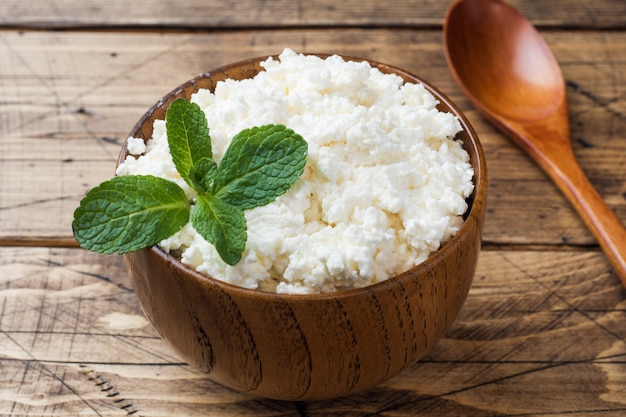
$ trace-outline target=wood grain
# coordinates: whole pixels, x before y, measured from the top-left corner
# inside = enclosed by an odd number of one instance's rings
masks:
[[[535,164],[480,116],[460,92],[445,64],[440,32],[444,14],[451,1],[411,0],[383,3],[370,0],[338,2],[324,0],[223,2],[213,0],[151,1],[2,0],[0,8],[0,416],[175,416],[179,415],[260,416],[505,416],[622,416],[626,414],[626,292],[573,210]],[[453,328],[419,364],[368,392],[334,401],[303,403],[269,401],[235,393],[205,379],[186,366],[146,321],[132,292],[122,257],[97,255],[58,246],[71,246],[70,214],[85,191],[110,176],[123,138],[144,111],[173,87],[202,72],[239,59],[279,52],[285,45],[302,52],[333,52],[374,59],[405,68],[431,81],[460,105],[481,137],[488,159],[490,182],[483,250],[470,294]],[[541,30],[562,66],[566,81],[575,154],[592,183],[619,218],[626,223],[626,121],[626,3],[622,0],[509,0]]]
[[[94,0],[85,0],[78,2],[71,0],[32,0],[26,3],[20,0],[5,0],[0,5],[0,25],[8,27],[41,28],[76,28],[143,27],[221,28],[331,26],[366,26],[370,27],[391,26],[440,26],[450,2],[435,0],[385,2],[369,0],[337,2],[330,0],[286,1],[266,1],[245,0],[235,2],[191,0],[184,0],[173,2],[155,2],[148,0],[140,0],[130,3],[123,0],[109,0],[105,2]],[[573,2],[569,0],[510,0],[511,4],[518,8],[537,25],[542,26],[601,28],[625,28],[623,17],[626,13],[626,4],[621,0],[586,0]]]
[[[0,240],[7,242],[16,237],[71,240],[71,217],[74,208],[87,190],[113,175],[114,164],[123,139],[143,112],[169,90],[199,73],[245,58],[280,52],[285,45],[304,52],[334,52],[373,59],[404,68],[428,79],[459,104],[478,131],[487,153],[490,176],[489,216],[485,228],[485,241],[491,244],[551,244],[594,245],[595,241],[558,191],[531,161],[478,114],[460,92],[446,66],[439,33],[410,30],[351,30],[337,31],[282,31],[278,32],[205,34],[170,34],[54,32],[0,32],[0,53],[8,73],[0,78],[0,131],[2,152],[0,170]],[[567,82],[575,153],[594,186],[622,221],[626,221],[626,142],[621,139],[626,126],[626,47],[626,35],[621,32],[558,32],[545,35],[562,65]],[[592,47],[582,47],[588,41]]]
[[[0,250],[0,388],[0,415],[123,415],[132,411],[139,416],[178,415],[399,415],[471,415],[476,417],[498,415],[583,415],[622,416],[626,411],[625,389],[626,357],[626,293],[599,252],[525,252],[495,251],[483,252],[472,289],[456,323],[424,360],[386,383],[368,391],[338,400],[307,403],[276,402],[235,393],[211,382],[183,364],[145,320],[132,293],[122,258],[88,253],[78,249],[4,248]]]

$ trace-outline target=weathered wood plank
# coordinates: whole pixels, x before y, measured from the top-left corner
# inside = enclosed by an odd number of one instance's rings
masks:
[[[481,117],[457,88],[445,63],[440,31],[445,11],[452,1],[348,2],[313,0],[307,2],[183,0],[177,2],[145,1],[4,0],[0,2],[0,158],[0,415],[23,416],[172,416],[176,415],[311,416],[492,416],[496,415],[559,416],[621,416],[626,414],[626,292],[570,206],[532,161]],[[285,45],[302,52],[329,52],[370,58],[403,67],[432,81],[466,112],[481,137],[488,158],[490,190],[484,240],[486,244],[469,297],[454,326],[422,361],[384,384],[366,392],[338,400],[307,403],[274,402],[236,393],[217,385],[184,364],[145,319],[134,296],[121,256],[101,256],[76,249],[57,248],[73,244],[70,225],[73,210],[85,191],[111,175],[122,140],[140,115],[164,93],[196,74],[236,60],[280,52]],[[622,0],[507,0],[539,26],[561,64],[567,82],[574,149],[585,172],[614,211],[626,223],[626,21],[626,3]]]
[[[109,416],[130,414],[144,416],[189,415],[250,415],[259,416],[338,415],[351,416],[374,415],[470,415],[479,417],[497,415],[584,415],[619,416],[626,412],[626,303],[626,292],[599,252],[522,252],[488,251],[482,252],[475,281],[460,315],[450,331],[421,362],[386,383],[364,393],[336,400],[307,403],[274,402],[236,393],[211,382],[181,362],[144,319],[129,284],[122,257],[91,254],[78,249],[0,248],[0,415],[24,416],[89,415]]]
[[[286,45],[301,52],[329,52],[370,58],[405,68],[431,81],[458,103],[471,119],[482,140],[487,155],[490,178],[489,212],[485,228],[485,241],[491,244],[551,244],[594,245],[594,240],[562,196],[530,160],[480,116],[461,93],[447,68],[439,32],[408,30],[375,30],[350,29],[333,31],[317,30],[298,31],[210,33],[171,33],[167,35],[143,33],[61,32],[0,32],[0,181],[0,241],[4,244],[23,244],[30,236],[35,242],[46,241],[71,242],[71,221],[73,210],[87,190],[111,176],[121,142],[140,115],[163,94],[194,75],[236,60],[280,52]],[[546,32],[546,37],[562,65],[567,80],[575,151],[583,168],[606,201],[626,224],[626,143],[623,139],[626,123],[626,33],[618,32]]]
[[[326,0],[292,1],[287,0],[275,1],[248,0],[235,2],[190,0],[172,2],[144,0],[129,2],[118,0],[103,2],[88,0],[77,2],[70,0],[59,0],[52,2],[45,0],[32,0],[27,3],[20,0],[5,0],[0,5],[0,25],[11,27],[78,28],[87,27],[162,27],[209,28],[323,26],[440,26],[451,1],[426,0],[418,2],[408,1],[383,2],[372,0],[362,0],[358,2],[338,2]],[[586,0],[582,1],[554,0],[547,2],[540,0],[513,0],[509,2],[530,18],[535,25],[548,26],[601,28],[625,28],[626,4],[621,0]]]

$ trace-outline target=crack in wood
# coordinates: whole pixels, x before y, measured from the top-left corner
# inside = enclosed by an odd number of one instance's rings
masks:
[[[584,88],[579,84],[571,80],[566,80],[566,86],[575,92],[587,98],[614,116],[622,119],[626,118],[626,115],[616,110],[608,106],[618,100],[618,98],[604,99],[599,97],[592,92]]]
[[[142,416],[130,401],[121,395],[121,394],[109,380],[103,376],[95,372],[95,370],[83,364],[79,365],[82,374],[86,376],[89,381],[93,382],[96,387],[105,395],[105,400],[109,401],[116,407],[126,412],[126,415],[133,416]]]
[[[67,195],[52,198],[42,199],[33,200],[22,203],[17,204],[10,206],[4,206],[0,207],[0,211],[16,209],[22,209],[24,208],[47,203],[52,202],[71,200],[75,199],[75,196]]]
[[[548,285],[539,277],[521,265],[517,263],[505,254],[502,252],[501,257],[514,268],[527,277],[535,282],[547,292],[546,296],[543,298],[546,300],[551,297],[554,297],[564,303],[572,313],[578,313],[592,324],[619,341],[623,341],[623,337],[618,333],[596,319],[587,311],[581,309],[567,298],[558,292],[559,287],[554,288]]]
[[[60,268],[79,274],[90,277],[92,277],[110,284],[114,285],[120,289],[132,293],[133,289],[127,286],[122,283],[117,283],[110,277],[102,274],[92,273],[72,268],[67,266],[62,263],[54,261],[50,259],[40,258],[40,260],[50,267]]]

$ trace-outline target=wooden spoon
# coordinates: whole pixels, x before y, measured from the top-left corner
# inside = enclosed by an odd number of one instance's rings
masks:
[[[626,287],[626,229],[594,189],[577,162],[571,146],[565,83],[558,63],[540,34],[516,9],[501,0],[458,0],[448,10],[444,25],[444,42],[448,63],[462,90],[482,113],[532,157],[563,192],[596,238],[622,282]]]

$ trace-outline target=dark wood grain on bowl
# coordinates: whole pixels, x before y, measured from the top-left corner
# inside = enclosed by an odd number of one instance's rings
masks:
[[[236,390],[281,400],[303,400],[333,398],[367,389],[388,379],[419,360],[445,333],[456,317],[469,291],[479,256],[486,201],[487,177],[485,160],[476,134],[459,109],[440,92],[422,79],[394,67],[371,62],[384,72],[398,74],[407,81],[423,83],[440,101],[439,109],[457,114],[464,128],[459,137],[470,156],[475,173],[475,189],[470,199],[465,221],[457,234],[423,263],[396,277],[366,288],[319,295],[281,295],[240,288],[203,275],[182,264],[179,260],[156,247],[125,255],[134,289],[146,315],[160,333],[189,364],[203,371],[213,380]],[[240,79],[253,77],[261,68],[257,58],[200,75],[164,97],[143,117],[129,135],[147,140],[151,137],[153,120],[164,117],[165,108],[176,97],[188,98],[199,88],[213,89],[217,81],[227,78]],[[120,160],[127,155],[123,149]]]

